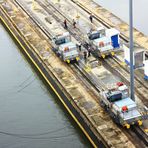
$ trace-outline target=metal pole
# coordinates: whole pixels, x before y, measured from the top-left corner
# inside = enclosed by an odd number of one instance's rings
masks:
[[[135,101],[134,90],[134,73],[133,58],[133,0],[129,0],[129,23],[130,29],[129,27],[130,31],[130,92],[131,98],[134,102]]]

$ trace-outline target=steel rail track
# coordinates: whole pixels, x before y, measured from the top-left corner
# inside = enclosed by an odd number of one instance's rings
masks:
[[[98,15],[93,14],[93,17],[98,21],[104,26],[107,28],[110,28],[114,26],[109,26],[111,25],[106,22],[103,21],[105,20],[103,20],[97,16]],[[89,14],[93,13],[91,12],[87,9],[85,8],[77,2],[76,2],[73,0],[70,1],[73,2],[75,4],[83,10]],[[125,35],[121,34],[120,37],[121,38],[128,43],[129,41],[129,40]]]
[[[92,79],[91,80],[89,75],[88,77],[88,73],[86,73],[83,69],[79,67],[80,66],[75,64],[74,67],[78,69],[76,70],[80,70],[79,71],[85,78],[93,87],[94,88],[99,92],[102,90],[104,90],[104,87],[103,89],[100,83],[99,85],[94,83]],[[37,22],[37,18],[36,20],[35,17],[28,13],[21,5],[17,0],[15,0],[15,1],[27,14],[34,22],[47,36],[48,37],[51,39],[51,33],[50,35],[49,31],[47,31],[43,25],[41,25],[42,23],[38,21]],[[140,139],[142,135],[142,139],[143,143],[145,143],[147,147],[148,142],[147,144],[147,138],[146,134],[144,134],[144,132],[140,129],[142,128],[137,127],[137,130],[136,128],[132,128],[134,129],[133,131],[137,134]],[[74,37],[75,37],[75,33],[74,33],[71,31]],[[71,21],[68,22],[71,24]],[[60,10],[59,13],[61,14]],[[60,18],[56,19],[59,20],[59,19]],[[131,129],[130,132],[132,132]],[[37,1],[39,0],[35,0]],[[143,134],[141,134],[142,132]]]
[[[75,68],[76,68],[80,71],[82,72],[83,70],[83,77],[84,75],[86,79],[91,83],[93,84],[94,88],[100,92],[101,91],[105,90],[106,88],[106,87],[101,80],[99,81],[95,80],[99,78],[92,77],[93,74],[91,74],[93,73],[89,74],[81,67],[84,67],[84,64],[81,62],[78,63],[80,64],[74,64]],[[33,21],[45,34],[49,39],[52,39],[53,36],[52,35],[46,28],[47,27],[43,26],[41,21],[37,20],[33,14],[29,13],[29,11],[26,11],[22,6],[22,8],[25,12]],[[21,6],[18,1],[16,0],[17,4],[19,4],[19,6]],[[85,72],[85,75],[84,74]]]
[[[105,22],[103,21],[105,20],[103,20],[96,15],[85,7],[86,6],[83,6],[74,0],[71,0],[71,2],[72,2],[82,9],[83,10],[89,14],[93,13],[93,17],[104,26],[109,29],[110,28],[114,27],[115,26],[111,26],[109,23]],[[120,38],[126,42],[127,43],[129,43],[129,38],[127,37],[122,33],[120,34]],[[148,57],[148,51],[146,51],[146,57]],[[137,46],[141,47],[140,45]],[[137,45],[137,43],[135,44]]]
[[[43,7],[46,11],[47,12],[49,13],[50,11],[50,15],[52,15],[57,21],[57,17],[58,18],[58,22],[60,22],[63,27],[63,22],[61,18],[58,17],[60,15],[63,17],[64,20],[66,18],[68,21],[70,25],[69,26],[71,25],[71,21],[63,14],[61,14],[60,10],[59,10],[52,5],[51,6],[48,2],[48,7],[46,7],[43,3],[38,0],[35,1],[39,3],[41,7]],[[84,40],[79,36],[83,35],[79,33],[79,30],[75,30],[72,28],[74,27],[69,27],[69,30],[68,30],[71,34],[72,35],[78,40],[82,42],[84,42]],[[137,88],[136,87],[137,92],[137,96],[142,100],[144,104],[148,104],[147,101],[147,96],[143,96],[146,94],[144,93],[143,92],[142,94],[138,88],[141,87],[142,86],[138,85],[139,87]],[[121,80],[126,80],[126,81],[129,86],[129,81],[127,81],[122,74],[118,72],[118,76],[121,78],[123,79]],[[114,72],[114,69],[109,68],[112,66],[110,65],[112,64],[108,63],[109,66],[107,67],[111,70],[110,71]],[[129,75],[129,73],[126,73],[128,72],[122,69],[123,72],[127,75]],[[112,58],[112,62],[113,61],[115,62],[117,61],[114,61],[114,58]],[[147,89],[145,89],[145,93],[146,92]],[[120,66],[119,62],[118,65]],[[52,13],[53,11],[54,13],[54,14]],[[74,31],[74,32],[73,34],[73,29]],[[84,47],[86,48],[85,45]],[[56,14],[57,12],[57,16]]]
[[[104,26],[109,29],[109,28],[113,28],[112,27],[109,23],[105,22],[100,18],[96,15],[94,13],[93,17],[94,15],[94,18]],[[90,14],[91,13],[93,13],[83,7],[79,4],[73,0],[71,0],[71,1],[86,12]],[[120,36],[120,38],[126,42],[127,43],[129,43],[129,38],[125,36],[125,35],[121,33]],[[143,83],[139,80],[138,76],[135,76],[135,79],[142,85],[147,89],[148,89],[148,86],[145,86],[147,85]],[[112,58],[114,59],[114,60],[119,63],[119,60],[116,56]],[[129,71],[120,64],[120,66],[122,66],[129,74]],[[148,57],[148,52],[146,52],[146,57]],[[141,46],[139,45],[138,45],[139,47]]]
[[[73,65],[75,66],[70,66],[74,68],[74,67],[78,70],[79,70],[80,73],[84,75],[82,76],[86,78],[84,79],[87,79],[88,82],[91,83],[94,88],[99,92],[106,90],[106,86],[105,85],[100,79],[100,81],[96,80],[99,78],[94,77],[96,76],[92,77],[93,74],[92,73],[88,73],[83,69],[84,65],[81,61],[78,63],[74,63]],[[47,37],[51,40],[53,36],[52,35],[47,29],[44,25],[43,27],[43,23],[37,19],[35,17],[32,13],[30,13],[28,9],[23,6],[16,0],[15,1],[23,10],[33,21],[35,24],[36,25],[42,30]]]
[[[122,67],[120,65],[118,61],[110,58],[109,58],[107,59],[106,59],[103,61],[102,62],[104,66],[110,70],[113,74],[117,75],[125,82],[126,82],[127,85],[130,85],[130,81],[128,80],[130,80],[130,76],[128,72]],[[141,99],[139,100],[142,100],[143,104],[147,105],[148,103],[147,94],[143,94],[140,90],[142,88],[142,84],[140,83],[136,80],[135,83],[135,88],[137,96]],[[116,68],[111,67],[118,64],[120,66],[116,66],[118,67]],[[145,91],[147,91],[147,88],[145,88]]]
[[[144,80],[143,76],[140,76],[140,78],[136,76],[135,79],[135,80],[141,84],[141,85],[147,89],[148,89],[148,83]],[[121,65],[119,60],[115,55],[113,58],[116,63],[119,63],[117,64],[121,66],[119,67],[122,67],[126,72],[130,74],[129,71],[129,69],[128,68],[123,66],[124,65]],[[142,79],[142,80],[141,81],[141,79]]]
[[[55,7],[50,3],[48,1],[47,5],[48,4],[47,8],[40,0],[36,0],[36,3],[37,1],[40,5],[41,6],[46,10],[46,12],[50,13],[57,21],[58,19],[58,23],[59,21],[63,27],[63,22],[62,20],[66,18],[68,21],[70,25],[69,26],[72,26],[72,22],[70,21],[68,17],[67,17],[63,14],[62,14],[60,10]],[[83,35],[79,29],[76,30],[75,28],[75,30],[71,27],[69,27],[68,31],[72,34],[70,35],[73,35],[75,38],[76,39],[82,43],[83,45],[83,43],[86,44],[84,43],[88,41],[85,41]],[[121,65],[118,58],[116,57],[110,58],[115,61],[113,62],[117,62],[114,64],[118,64],[121,68],[122,67],[123,70],[122,71],[124,70],[125,72],[123,73],[128,73],[128,75],[130,74],[129,71],[122,66]],[[137,75],[135,75],[135,79],[137,84],[140,83],[139,87],[141,85],[145,88],[145,92],[148,88],[146,85],[147,84],[142,83],[139,79]],[[142,96],[142,97],[139,98],[143,98],[140,100],[144,101],[144,102],[147,106],[148,102],[147,95],[146,97]],[[141,96],[141,94],[138,89],[139,88],[135,89],[138,90],[136,91],[140,93],[139,97],[140,95]],[[62,17],[62,19],[58,17],[61,15]],[[110,67],[112,66],[110,65],[112,64],[108,63]],[[122,78],[124,77],[121,74]],[[87,48],[86,46],[83,47]],[[54,12],[54,14],[51,13]],[[130,82],[126,83],[129,84],[129,83]],[[57,16],[56,14],[57,12]],[[102,23],[101,21],[100,23]]]
[[[142,140],[140,141],[144,141],[143,142],[148,148],[148,137],[146,133],[145,135],[145,133],[140,127],[134,126],[136,127],[132,127],[131,129],[135,134],[136,132],[136,135]]]
[[[64,14],[63,15],[61,11],[52,5],[53,4],[48,3],[48,7],[45,6],[47,5],[42,4],[44,3],[39,0],[36,0],[36,3],[37,1],[40,5],[41,6],[49,13],[49,11],[50,11],[50,14],[52,14],[56,17],[54,18],[57,18],[57,16],[58,15],[61,15],[62,17],[67,19],[70,24],[71,24],[71,22]],[[73,30],[75,31],[74,29],[70,27],[69,31],[75,38],[83,43],[85,42],[82,38],[82,34],[79,30],[78,28],[76,31],[77,35],[75,34],[73,34]],[[140,94],[138,95],[144,103],[144,104],[148,104],[148,101],[147,96],[143,96],[137,88],[136,90],[138,91],[136,92]],[[136,84],[141,87],[141,84],[144,88],[145,92],[147,91],[147,88],[145,84],[141,82],[140,81],[138,77],[139,76],[135,76],[136,80]],[[128,70],[125,70],[122,65],[122,70],[123,68],[124,70],[124,74],[125,73],[129,75],[129,74]],[[117,64],[117,59],[119,58],[116,57],[111,59],[114,60]],[[58,18],[58,20],[63,26],[63,21],[62,23],[60,18]],[[118,61],[118,65],[121,66],[121,63],[120,65]],[[108,63],[110,66],[111,68],[111,65],[112,64]],[[123,75],[119,76],[123,78]],[[49,5],[50,6],[50,10],[49,9]],[[87,47],[85,46],[84,46],[85,48]],[[129,84],[129,83],[130,82],[126,83]],[[51,10],[54,9],[53,11]],[[58,14],[56,15],[57,12]],[[140,84],[137,83],[139,82]],[[53,13],[54,11],[54,15]],[[125,78],[124,79],[125,81]]]

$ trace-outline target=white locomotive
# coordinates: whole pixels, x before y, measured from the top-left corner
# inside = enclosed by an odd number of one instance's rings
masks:
[[[103,108],[107,111],[114,120],[117,123],[121,125],[127,127],[125,128],[130,128],[130,125],[136,124],[137,123],[138,125],[142,125],[142,119],[143,121],[142,115],[139,109],[138,108],[137,104],[130,98],[129,99],[129,94],[127,86],[125,85],[121,82],[118,82],[115,87],[106,91],[101,92],[101,96],[100,103]],[[147,119],[147,115],[145,115],[146,118],[144,119]]]
[[[95,52],[96,52],[99,57],[105,58],[107,54],[108,55],[114,55],[117,48],[118,49],[120,47],[119,38],[119,31],[113,28],[109,29],[105,29],[104,27],[102,27],[98,28],[99,29],[93,31],[91,30],[87,35],[88,41],[89,39],[89,43],[93,48]]]
[[[78,61],[79,59],[79,54],[77,45],[71,41],[71,37],[69,33],[67,32],[66,32],[61,35],[57,35],[57,36],[53,38],[52,43],[53,41],[53,49],[60,58],[64,61],[68,63],[69,63],[74,60]]]

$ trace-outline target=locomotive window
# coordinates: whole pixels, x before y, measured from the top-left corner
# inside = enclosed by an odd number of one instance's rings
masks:
[[[107,98],[110,102],[114,102],[118,101],[122,99],[122,93],[117,93],[113,94],[109,92]]]
[[[100,38],[100,33],[93,33],[95,34],[90,34],[89,37],[90,40],[94,40],[95,39]]]
[[[66,43],[66,42],[65,38],[61,38],[63,39],[56,40],[55,43],[56,45],[60,45]]]
[[[117,98],[112,98],[108,101],[113,102],[114,102],[118,101],[122,99],[121,97]]]

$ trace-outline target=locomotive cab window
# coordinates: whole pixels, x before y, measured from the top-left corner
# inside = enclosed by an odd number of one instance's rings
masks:
[[[94,39],[100,38],[100,33],[93,33],[95,34],[90,34],[89,37],[90,40],[96,40]]]
[[[63,39],[59,39],[55,41],[56,46],[57,45],[60,45],[66,43],[66,42],[65,38],[61,38]]]

